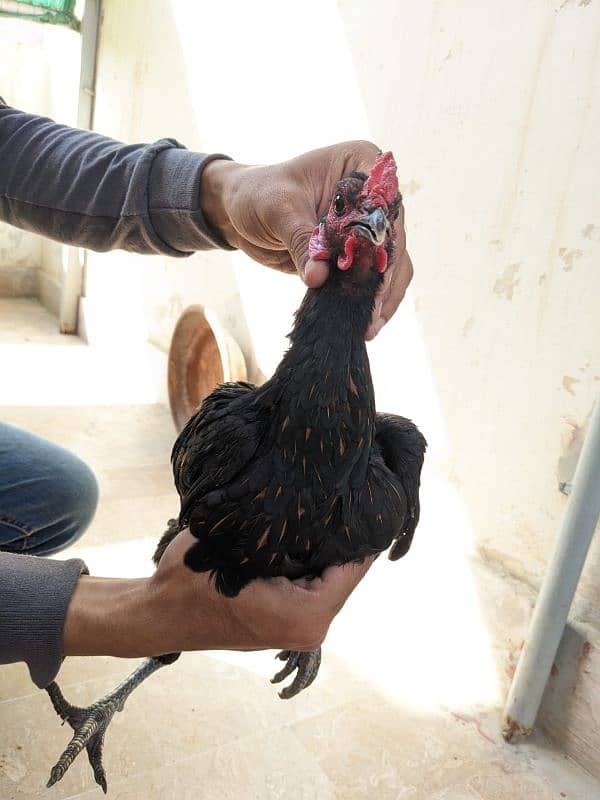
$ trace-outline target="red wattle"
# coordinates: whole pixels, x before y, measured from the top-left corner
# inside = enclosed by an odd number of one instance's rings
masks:
[[[347,238],[344,245],[344,254],[339,256],[337,264],[338,268],[343,271],[348,270],[352,265],[356,251],[357,251],[360,245],[358,239],[354,233],[352,233]]]

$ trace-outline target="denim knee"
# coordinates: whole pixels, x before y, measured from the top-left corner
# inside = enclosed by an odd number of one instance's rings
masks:
[[[23,550],[28,553],[48,555],[59,551],[72,544],[81,537],[92,521],[98,504],[99,492],[96,477],[88,465],[73,454],[65,452],[69,457],[62,460],[52,481],[53,500],[51,505],[54,518],[44,532],[40,530],[29,539],[29,544]]]
[[[0,424],[0,549],[39,555],[55,553],[77,540],[84,532],[93,518],[98,500],[98,486],[92,470],[74,454],[41,438],[7,425]]]

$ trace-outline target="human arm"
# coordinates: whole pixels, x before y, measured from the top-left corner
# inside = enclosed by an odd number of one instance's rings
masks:
[[[206,223],[199,202],[200,186],[205,167],[216,159],[227,159],[225,155],[196,153],[187,150],[173,139],[162,139],[152,144],[127,145],[90,131],[76,129],[6,106],[0,98],[0,220],[64,243],[100,251],[120,248],[139,253],[186,256],[195,251],[218,247],[232,249]]]
[[[328,206],[336,181],[353,170],[370,171],[379,149],[368,141],[347,142],[316,150],[279,164],[257,167],[231,162],[226,155],[189,152],[173,139],[163,139],[153,144],[126,145],[93,132],[74,129],[9,107],[0,102],[0,220],[66,243],[101,251],[120,248],[139,253],[186,256],[197,250],[219,247],[227,249],[239,248],[260,263],[287,272],[297,270],[307,285],[318,288],[327,279],[328,265],[308,259],[308,243],[313,227]],[[396,310],[412,277],[412,264],[406,248],[403,207],[397,225],[395,257],[377,297],[372,322],[366,337],[372,339]]]
[[[233,600],[218,594],[207,574],[196,574],[183,565],[183,555],[196,540],[187,531],[175,538],[163,556],[153,577],[132,579],[91,577],[80,559],[63,561],[0,552],[0,664],[25,662],[35,683],[42,689],[54,679],[66,655],[108,655],[127,658],[190,650],[226,649],[237,650],[283,649],[310,650],[321,643],[331,622],[372,563],[369,559],[363,564],[328,568],[319,579],[292,582],[282,578],[254,581]]]
[[[183,565],[183,555],[196,540],[189,532],[182,532],[170,544],[151,578],[127,580],[82,576],[77,584],[67,613],[64,632],[64,655],[110,655],[122,657],[137,657],[189,650],[222,649],[240,650],[281,649],[312,650],[322,642],[333,619],[372,563],[371,558],[363,564],[328,568],[319,579],[292,582],[282,578],[254,581],[233,599],[218,594],[207,574],[194,573]]]

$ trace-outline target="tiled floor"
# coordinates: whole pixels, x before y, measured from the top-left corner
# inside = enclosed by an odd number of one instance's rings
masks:
[[[413,553],[397,566],[379,560],[335,622],[325,647],[322,671],[312,688],[291,702],[280,701],[268,681],[274,666],[271,654],[188,654],[137,689],[108,732],[105,758],[111,798],[121,800],[271,800],[275,799],[478,800],[593,800],[600,797],[600,784],[559,753],[540,735],[515,747],[504,744],[499,735],[499,708],[506,686],[498,618],[517,634],[526,623],[530,606],[507,595],[504,584],[468,559],[468,526],[454,492],[430,475],[425,478],[423,524]],[[167,407],[156,402],[163,361],[150,354],[99,353],[55,333],[54,320],[33,301],[0,300],[0,360],[5,378],[0,385],[0,417],[69,446],[93,465],[103,492],[97,517],[87,535],[65,555],[83,556],[94,574],[135,575],[149,573],[152,548],[168,517],[178,510],[169,470],[169,451],[174,435]],[[0,800],[101,798],[83,758],[78,759],[63,781],[49,791],[44,788],[49,770],[70,736],[61,726],[45,695],[31,684],[23,664],[0,668]],[[58,678],[68,699],[86,704],[113,686],[132,666],[129,662],[102,658],[66,660]],[[444,534],[451,525],[465,548],[449,550]]]

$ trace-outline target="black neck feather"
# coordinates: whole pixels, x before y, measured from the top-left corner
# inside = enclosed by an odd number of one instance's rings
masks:
[[[295,323],[289,338],[293,349],[296,342],[305,342],[319,339],[334,342],[341,346],[343,342],[363,341],[373,312],[375,295],[382,279],[381,275],[371,271],[360,280],[355,280],[351,274],[344,273],[337,269],[332,269],[330,278],[322,288],[315,290],[308,290],[295,316]]]
[[[324,408],[354,392],[353,398],[363,407],[365,414],[357,416],[361,427],[371,425],[374,417],[374,398],[368,359],[364,337],[372,315],[375,295],[382,276],[370,270],[356,277],[333,269],[331,276],[322,288],[308,290],[297,312],[293,329],[289,335],[291,345],[270,381],[263,386],[264,394],[280,407],[275,419],[287,415],[287,408],[298,408],[298,413],[292,422],[303,429],[317,408]]]

